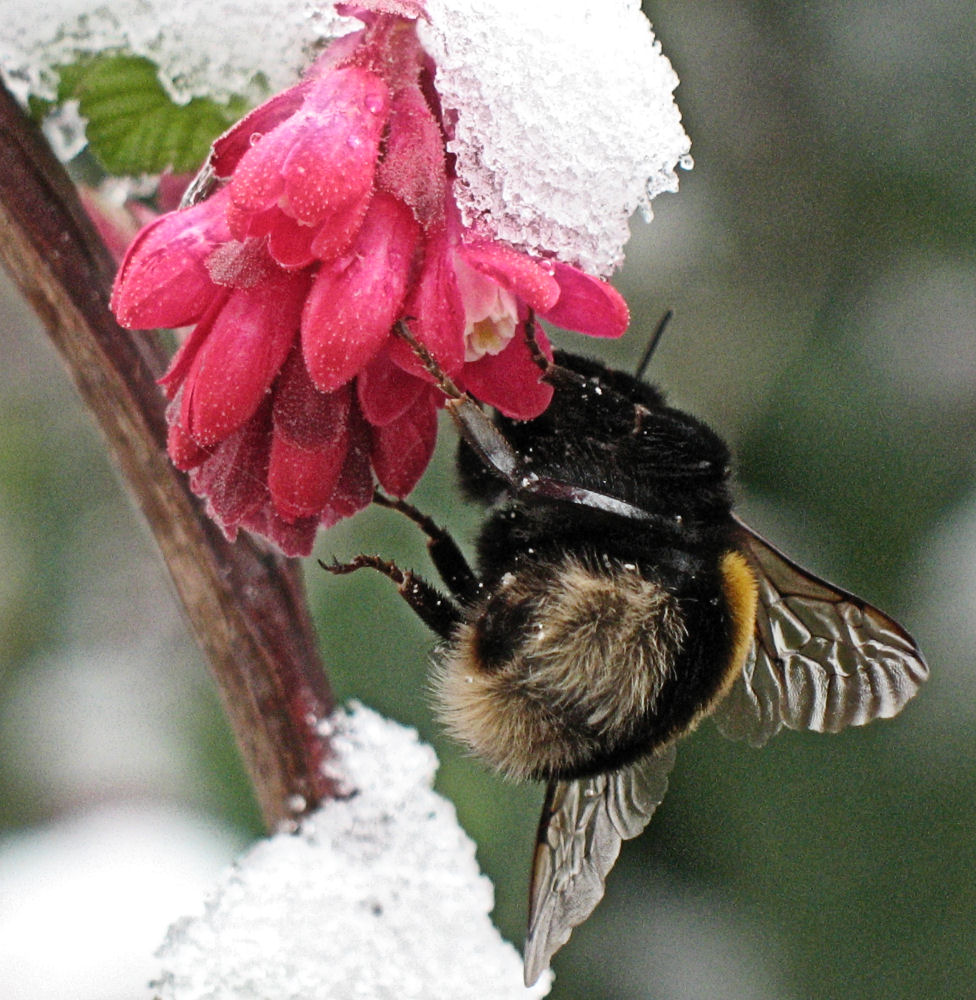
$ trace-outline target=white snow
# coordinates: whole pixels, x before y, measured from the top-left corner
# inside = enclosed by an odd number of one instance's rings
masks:
[[[195,96],[208,96],[220,100],[235,94],[260,98],[267,95],[253,83],[259,73],[266,78],[270,94],[292,84],[311,60],[317,45],[359,23],[337,17],[331,4],[284,0],[266,0],[259,6],[222,0],[50,0],[39,17],[37,4],[28,0],[5,0],[0,32],[0,65],[8,82],[17,92],[53,96],[51,68],[85,54],[115,49],[150,58],[159,68],[160,80],[176,101],[183,103]]]
[[[437,88],[445,107],[458,113],[451,149],[457,154],[460,185],[456,192],[467,223],[483,221],[494,234],[530,251],[547,252],[603,276],[621,263],[630,215],[639,207],[649,216],[651,200],[659,193],[678,189],[677,166],[691,149],[671,94],[679,81],[635,0],[426,0],[432,23],[424,36],[438,66]]]
[[[327,803],[295,833],[282,832],[251,849],[222,880],[201,916],[175,923],[160,954],[164,968],[155,987],[160,1000],[301,1000],[369,998],[373,1000],[448,997],[457,1000],[543,997],[550,987],[547,975],[532,990],[522,987],[521,956],[491,925],[492,887],[476,866],[474,845],[458,825],[453,806],[431,790],[437,762],[432,750],[419,742],[416,734],[360,706],[332,720],[331,741],[339,756],[335,763],[351,795]]]
[[[652,197],[677,188],[676,165],[690,166],[689,143],[671,95],[678,81],[635,0],[427,0],[429,23],[422,25],[422,36],[438,64],[437,85],[446,114],[456,120],[451,147],[458,161],[458,196],[465,219],[526,250],[554,256],[605,276],[621,262],[631,214],[639,207],[649,218]],[[162,82],[177,101],[200,95],[224,98],[236,93],[257,99],[265,93],[254,81],[260,73],[272,93],[294,82],[326,39],[359,23],[338,17],[331,2],[268,0],[260,5],[193,0],[51,0],[42,19],[28,0],[7,0],[0,30],[0,62],[6,80],[19,96],[52,94],[53,67],[86,52],[118,49],[149,57],[158,65]],[[76,149],[75,123],[67,117],[62,149]]]

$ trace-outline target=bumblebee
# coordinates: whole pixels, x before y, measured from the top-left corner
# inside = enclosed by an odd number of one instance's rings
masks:
[[[542,376],[555,392],[543,415],[526,423],[488,414],[455,387],[417,343],[413,345],[437,377],[461,435],[457,466],[464,494],[488,509],[477,545],[477,573],[470,568],[451,536],[411,505],[377,494],[377,502],[406,514],[426,532],[431,558],[450,594],[443,594],[414,574],[372,555],[325,567],[339,574],[370,566],[391,578],[411,607],[442,640],[435,657],[434,688],[438,713],[451,733],[491,766],[512,777],[548,783],[532,867],[524,981],[530,986],[598,902],[622,841],[642,832],[665,793],[677,741],[710,715],[724,734],[760,746],[782,727],[831,732],[898,714],[929,672],[912,636],[880,610],[802,569],[749,528],[732,511],[729,449],[706,424],[668,405],[660,392],[638,378],[560,351],[549,363],[530,339]]]

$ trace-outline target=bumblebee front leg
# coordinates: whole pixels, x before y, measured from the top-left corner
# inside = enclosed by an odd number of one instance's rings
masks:
[[[447,398],[445,407],[455,422],[460,433],[475,452],[488,467],[493,469],[514,490],[519,490],[523,474],[522,464],[518,455],[490,418],[472,398],[457,387],[440,365],[435,357],[411,333],[405,323],[400,321],[395,328],[398,335],[410,345]]]
[[[359,555],[346,564],[335,561],[330,565],[320,561],[320,565],[328,572],[338,575],[348,574],[363,568],[372,568],[389,578],[397,587],[397,591],[420,619],[434,632],[444,640],[449,639],[454,629],[463,619],[459,605],[410,571],[403,571],[394,563],[373,555]]]
[[[432,562],[454,598],[464,605],[472,603],[481,591],[482,586],[452,536],[432,519],[417,508],[404,500],[389,497],[376,490],[373,497],[374,503],[403,514],[420,527],[427,537],[427,547]]]
[[[540,370],[544,378],[549,375],[554,364],[545,354],[539,344],[535,334],[536,328],[535,312],[531,312],[525,322],[525,338],[532,360]]]

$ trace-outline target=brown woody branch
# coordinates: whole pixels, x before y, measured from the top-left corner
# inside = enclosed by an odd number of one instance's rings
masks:
[[[204,513],[202,503],[189,491],[186,476],[173,468],[166,457],[164,403],[156,382],[168,359],[152,339],[123,331],[107,308],[115,265],[82,209],[71,181],[34,124],[27,119],[8,91],[0,86],[0,259],[44,323],[87,406],[93,411],[118,465],[150,525],[217,682],[268,827],[273,828],[330,795],[333,789],[322,768],[329,751],[315,725],[334,705],[320,660],[306,602],[300,564],[272,553],[244,534],[231,545]]]

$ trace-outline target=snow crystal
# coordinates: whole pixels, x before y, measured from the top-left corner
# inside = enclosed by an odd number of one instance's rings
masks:
[[[453,130],[450,147],[457,157],[457,194],[465,222],[527,251],[556,257],[604,276],[622,261],[630,217],[638,207],[649,218],[651,201],[660,192],[677,190],[677,166],[690,166],[689,143],[672,96],[678,79],[635,0],[425,0],[429,19],[421,24],[422,38],[438,65],[436,85]],[[260,6],[197,0],[119,0],[98,6],[97,0],[52,0],[41,19],[27,0],[9,0],[0,29],[0,62],[6,79],[22,99],[28,92],[52,95],[53,67],[82,53],[117,48],[149,57],[159,66],[162,84],[181,102],[199,94],[222,99],[234,94],[263,97],[254,81],[260,73],[271,92],[292,84],[325,40],[360,23],[339,17],[329,2],[270,0]]]
[[[222,101],[236,94],[257,99],[293,84],[323,42],[360,24],[337,15],[330,3],[317,3],[312,0],[267,0],[258,7],[229,0],[77,0],[50,0],[40,17],[34,0],[5,0],[0,33],[0,62],[8,85],[21,99],[28,93],[52,97],[56,78],[51,68],[74,61],[79,55],[115,49],[147,57],[160,68],[159,79],[176,102],[184,103],[194,96],[208,96]]]
[[[443,997],[477,1000],[541,997],[550,989],[547,975],[532,990],[521,986],[521,958],[491,924],[492,886],[478,871],[472,843],[458,825],[453,807],[431,789],[437,759],[415,734],[357,705],[350,713],[330,720],[331,741],[351,795],[327,803],[294,834],[282,833],[255,846],[225,877],[200,918],[180,920],[171,930],[160,953],[165,969],[155,986],[160,1000],[238,1000],[275,998],[367,998],[371,1000]]]
[[[467,224],[483,223],[495,235],[529,251],[551,253],[590,272],[605,275],[621,262],[630,215],[639,207],[649,216],[651,199],[660,192],[677,190],[676,165],[687,165],[690,145],[671,94],[679,81],[635,0],[447,0],[426,0],[431,22],[424,38],[437,64],[437,88],[445,108],[457,112],[451,148],[458,158],[458,198]]]

